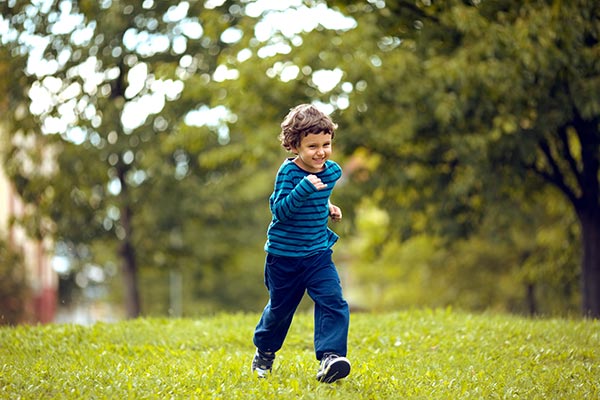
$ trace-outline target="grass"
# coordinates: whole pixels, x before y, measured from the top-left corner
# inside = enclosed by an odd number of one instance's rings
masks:
[[[156,398],[241,399],[392,399],[405,398],[428,399],[600,399],[600,322],[589,320],[533,319],[491,314],[476,315],[444,310],[422,310],[383,314],[357,314],[352,316],[348,355],[354,367],[349,378],[330,385],[318,383],[314,377],[318,364],[314,357],[312,343],[312,315],[297,314],[283,349],[278,354],[273,374],[267,379],[256,379],[250,372],[249,366],[254,350],[251,339],[259,315],[225,314],[199,319],[140,319],[112,324],[24,326],[0,329],[0,398],[44,399],[48,398],[73,399],[89,398],[132,399]]]

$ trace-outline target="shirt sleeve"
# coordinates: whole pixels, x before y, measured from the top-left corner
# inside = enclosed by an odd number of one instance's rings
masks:
[[[316,187],[308,180],[306,176],[302,178],[296,186],[294,186],[290,176],[282,170],[277,176],[275,186],[275,190],[271,198],[270,207],[274,218],[280,221],[284,222],[292,218],[297,211],[312,193],[316,192]]]

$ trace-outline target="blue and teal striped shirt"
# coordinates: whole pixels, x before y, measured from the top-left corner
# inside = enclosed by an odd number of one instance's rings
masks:
[[[336,183],[343,173],[340,167],[335,161],[327,160],[322,171],[316,174],[327,187],[319,191],[305,176],[312,174],[302,169],[290,158],[284,161],[279,170],[275,181],[274,190],[269,200],[272,216],[272,220],[267,231],[267,241],[265,245],[265,251],[274,255],[293,257],[303,257],[331,248],[338,239],[338,235],[328,228],[329,208],[329,197]]]

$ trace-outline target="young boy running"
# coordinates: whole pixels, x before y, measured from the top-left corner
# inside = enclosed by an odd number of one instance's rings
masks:
[[[275,354],[282,346],[296,310],[306,290],[314,302],[314,347],[320,366],[316,378],[322,382],[331,383],[347,376],[351,367],[346,357],[349,322],[349,306],[343,297],[339,276],[332,259],[332,247],[339,237],[327,227],[329,216],[336,222],[342,219],[341,209],[329,202],[330,195],[342,172],[340,166],[330,159],[332,152],[332,143],[336,126],[328,116],[308,103],[293,107],[282,123],[279,138],[283,147],[296,156],[286,159],[279,169],[272,194],[269,201],[272,214],[272,220],[267,231],[265,273],[265,284],[269,292],[270,298],[255,329],[253,341],[257,348],[252,364],[252,371],[260,377],[264,377],[271,372]]]

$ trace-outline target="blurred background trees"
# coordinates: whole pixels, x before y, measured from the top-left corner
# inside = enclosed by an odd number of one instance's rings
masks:
[[[125,315],[191,315],[225,309],[260,310],[267,296],[262,286],[263,244],[269,217],[267,201],[278,165],[286,155],[277,142],[279,124],[289,108],[300,102],[316,102],[340,124],[335,156],[346,172],[332,199],[344,209],[345,221],[334,227],[343,237],[335,250],[350,302],[357,308],[382,310],[416,306],[453,306],[473,310],[491,309],[524,313],[561,314],[577,312],[597,316],[600,292],[598,159],[600,100],[598,53],[599,9],[593,2],[472,2],[294,1],[276,6],[260,1],[87,1],[31,2],[18,0],[2,3],[4,64],[14,74],[5,83],[17,88],[5,115],[11,138],[5,165],[16,187],[34,211],[20,222],[35,234],[50,234],[57,243],[57,254],[70,262],[62,281],[90,287],[94,280],[81,278],[85,271],[104,271],[94,275],[107,289],[106,298],[125,305]],[[50,173],[39,174],[40,168],[24,169],[23,157],[39,163],[50,150],[55,164]],[[39,146],[27,149],[18,138],[34,135]],[[122,277],[125,291],[115,290]]]
[[[560,273],[566,293],[574,292],[578,274],[581,279],[583,313],[598,317],[600,310],[599,208],[598,176],[600,104],[597,56],[599,48],[599,6],[590,2],[470,2],[454,1],[413,7],[407,2],[397,2],[395,6],[337,1],[349,15],[374,27],[371,36],[349,41],[349,48],[364,55],[342,69],[353,75],[351,82],[363,81],[364,90],[351,92],[350,103],[356,105],[341,113],[350,137],[359,138],[350,148],[377,155],[379,169],[394,166],[385,173],[385,190],[380,190],[378,202],[388,212],[400,212],[391,218],[398,224],[399,240],[405,240],[420,232],[451,242],[447,249],[477,236],[489,246],[492,263],[472,260],[483,268],[500,271],[510,270],[510,265],[519,265],[526,270],[520,272],[530,310],[544,308],[546,302],[534,301],[535,291],[547,285],[531,281],[550,274],[557,246],[570,257],[560,259],[566,272],[575,268],[578,251],[582,253],[583,261],[578,273]],[[563,242],[572,244],[580,234],[582,250],[569,249],[558,240],[539,237],[529,244],[525,240],[540,235],[546,221],[554,220],[548,201],[563,213]],[[513,233],[523,220],[536,224],[529,234]],[[469,245],[469,250],[479,252],[483,246]],[[377,134],[358,136],[365,129]],[[494,279],[482,286],[491,289]],[[545,264],[548,269],[542,274],[539,267]],[[566,201],[571,207],[557,206]],[[464,253],[463,259],[473,258]]]

